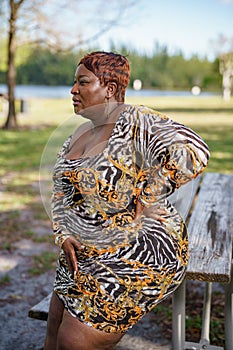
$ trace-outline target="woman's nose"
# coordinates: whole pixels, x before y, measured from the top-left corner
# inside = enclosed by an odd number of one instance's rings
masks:
[[[71,94],[75,94],[79,93],[79,88],[77,83],[74,83],[74,84],[71,90]]]

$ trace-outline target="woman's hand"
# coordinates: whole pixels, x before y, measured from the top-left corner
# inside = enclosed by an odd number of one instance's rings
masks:
[[[145,216],[159,221],[163,222],[167,221],[165,217],[162,217],[167,214],[165,210],[160,208],[159,206],[153,206],[148,208],[143,206],[138,200],[136,207],[136,214],[134,219],[136,223],[139,220],[142,215],[146,215]]]
[[[78,264],[76,255],[75,251],[78,250],[82,250],[83,248],[83,246],[73,237],[70,237],[66,238],[62,245],[62,248],[65,254],[66,258],[70,273],[72,274],[76,274],[78,271]]]

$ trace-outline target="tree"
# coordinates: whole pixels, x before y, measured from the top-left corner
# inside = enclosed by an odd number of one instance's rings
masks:
[[[228,52],[230,53],[223,54],[219,56],[220,64],[220,72],[222,75],[223,97],[223,99],[226,101],[230,100],[231,94],[232,83],[233,73],[233,52]]]
[[[216,41],[217,48],[217,52],[219,57],[219,70],[222,76],[222,82],[223,98],[226,102],[230,99],[231,95],[232,84],[233,72],[233,38],[231,37],[227,37],[223,35],[219,35],[219,36]]]
[[[15,88],[16,78],[15,59],[16,37],[16,23],[18,15],[18,11],[24,0],[20,0],[17,2],[13,0],[9,1],[10,6],[9,29],[8,43],[7,50],[8,54],[7,67],[7,76],[8,96],[8,100],[9,106],[7,120],[4,127],[8,129],[10,128],[14,128],[17,126],[15,106]]]
[[[7,118],[4,128],[9,129],[17,127],[17,120],[15,106],[15,96],[16,74],[15,58],[17,46],[25,44],[32,43],[42,44],[55,50],[62,51],[83,45],[91,42],[120,22],[124,17],[126,9],[134,5],[134,1],[114,0],[106,6],[104,0],[96,0],[85,2],[74,0],[61,0],[57,2],[53,0],[6,0],[0,3],[0,16],[8,20],[7,69],[8,103],[9,106]],[[86,6],[86,14],[94,13],[95,17],[90,23],[96,23],[97,28],[94,33],[83,35],[81,29],[78,25],[81,21],[82,15],[77,22],[77,15],[81,13],[82,6]],[[104,16],[104,25],[103,20],[98,24],[99,16]],[[69,27],[71,23],[78,24],[71,30]],[[96,13],[100,14],[97,17]]]

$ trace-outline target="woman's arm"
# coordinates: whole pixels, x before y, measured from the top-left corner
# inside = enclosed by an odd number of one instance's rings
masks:
[[[156,114],[149,114],[140,118],[140,129],[143,125],[144,133],[141,132],[137,135],[144,135],[144,139],[138,140],[138,144],[144,146],[139,148],[143,151],[144,162],[141,171],[141,182],[139,181],[140,194],[138,198],[142,205],[150,207],[155,204],[160,200],[165,198],[172,194],[177,188],[198,176],[204,170],[207,165],[209,154],[209,148],[199,135],[189,128],[181,124],[175,122],[167,118]]]

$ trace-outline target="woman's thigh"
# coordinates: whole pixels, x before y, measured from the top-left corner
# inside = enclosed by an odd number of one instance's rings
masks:
[[[109,350],[114,349],[114,346],[119,342],[123,335],[124,334],[108,333],[99,331],[91,327],[86,325],[71,315],[65,310],[63,314],[63,319],[58,331],[57,348],[59,350]]]
[[[56,294],[57,293],[53,292],[50,303],[49,311],[48,316],[48,322],[47,320],[48,326],[52,326],[54,328],[59,327],[62,321],[63,317],[64,308],[63,304]]]
[[[55,350],[57,346],[57,338],[58,330],[62,321],[64,309],[63,303],[59,300],[58,296],[53,292],[51,299],[50,304],[47,323],[47,328],[45,341],[44,348],[46,350]]]

